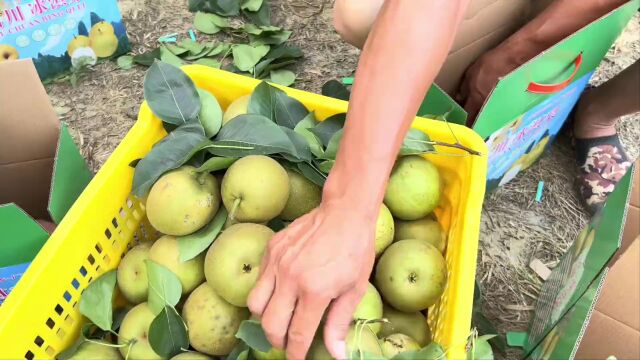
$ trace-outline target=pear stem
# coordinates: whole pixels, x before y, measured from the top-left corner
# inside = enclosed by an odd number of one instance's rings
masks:
[[[240,204],[241,200],[241,198],[236,198],[234,201],[231,211],[229,212],[228,219],[231,221],[235,221],[235,214]]]

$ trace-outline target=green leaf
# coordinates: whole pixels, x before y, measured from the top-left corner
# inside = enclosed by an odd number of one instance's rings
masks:
[[[283,61],[279,60],[269,59],[262,60],[255,66],[254,73],[254,77],[259,79],[263,79],[270,75],[271,70],[277,70],[292,64],[295,64],[296,61],[292,59]]]
[[[289,30],[280,30],[278,31],[268,32],[264,32],[259,35],[255,35],[249,34],[250,44],[255,46],[256,45],[279,45],[283,43],[289,39],[293,32]]]
[[[251,12],[255,12],[259,10],[263,3],[263,0],[242,0],[241,7],[242,10],[251,11]]]
[[[260,27],[250,23],[245,23],[242,29],[245,33],[254,35],[258,35],[262,33],[263,31]]]
[[[201,112],[199,115],[199,120],[205,131],[205,136],[208,138],[215,136],[219,131],[222,125],[223,112],[216,98],[213,94],[206,90],[198,88],[197,90],[201,101]]]
[[[283,59],[288,59],[299,58],[303,56],[302,51],[299,47],[289,47],[281,45],[280,46],[272,47],[265,57],[265,59],[274,59],[274,60],[278,59],[282,60]]]
[[[80,313],[85,316],[102,330],[110,330],[113,322],[113,308],[112,301],[116,280],[116,270],[111,270],[94,279],[82,293],[79,304]]]
[[[239,14],[240,8],[240,2],[237,0],[189,0],[188,4],[188,8],[190,12],[200,11],[212,13],[215,13],[222,16],[234,16]]]
[[[393,357],[392,360],[442,360],[446,359],[444,349],[437,343],[433,342],[428,345],[417,351],[411,351],[400,353]]]
[[[254,46],[242,44],[234,45],[232,49],[234,65],[241,71],[252,71],[256,65],[268,52],[270,47],[266,45],[260,45]]]
[[[271,70],[270,75],[271,82],[284,86],[288,86],[294,83],[296,76],[294,72],[287,70],[279,69],[281,70]]]
[[[205,50],[207,46],[191,39],[184,39],[180,41],[179,46],[183,48],[188,50],[188,51],[191,55],[195,55],[199,54]]]
[[[335,162],[334,160],[328,160],[321,163],[320,163],[318,167],[323,173],[328,174],[329,174]]]
[[[195,29],[203,33],[208,34],[216,34],[222,29],[213,23],[211,17],[215,16],[218,17],[217,15],[209,13],[205,13],[200,11],[196,13],[194,20],[194,25]]]
[[[302,174],[304,176],[312,182],[321,187],[323,187],[326,180],[327,176],[314,165],[310,163],[300,162],[296,164],[299,170]]]
[[[251,96],[248,108],[250,113],[260,114],[274,121],[279,125],[293,129],[309,112],[304,105],[297,100],[289,96],[283,91],[265,82],[261,82],[255,89]]]
[[[154,352],[164,358],[170,358],[189,348],[189,340],[186,326],[183,320],[174,308],[170,306],[165,306],[152,322],[149,327],[148,340],[150,345]]]
[[[343,128],[346,117],[346,113],[339,113],[341,114],[336,114],[318,123],[314,128],[309,130],[318,137],[324,146],[328,146],[331,139],[335,133]]]
[[[245,11],[243,12],[246,17],[253,23],[262,26],[266,26],[271,25],[271,15],[269,6],[268,1],[264,1],[260,7],[257,12]]]
[[[310,112],[295,126],[294,131],[303,136],[309,145],[310,150],[315,157],[320,158],[324,156],[324,151],[323,146],[319,139],[309,130],[314,127],[315,127],[317,123],[315,119],[315,112]]]
[[[290,156],[286,153],[281,154],[290,161],[295,162],[304,161],[311,162],[313,159],[310,149],[309,145],[304,137],[298,133],[291,129],[283,126],[280,127],[286,134],[289,138],[294,147],[296,153],[292,156]]]
[[[341,129],[334,133],[329,142],[326,150],[323,157],[325,159],[331,160],[335,160],[343,134],[343,129]]]
[[[348,101],[350,97],[350,91],[339,81],[335,80],[331,80],[324,84],[321,91],[322,95],[342,100]]]
[[[184,236],[177,237],[180,262],[185,262],[194,258],[207,249],[219,234],[227,218],[227,211],[222,205],[211,222],[203,228],[192,234]]]
[[[476,338],[472,343],[472,345],[467,354],[467,360],[493,360],[494,358],[493,352],[488,340],[492,338],[495,335],[486,335]]]
[[[199,97],[193,82],[183,71],[176,67],[165,63],[156,61],[147,72],[144,81],[144,97],[154,114],[164,121],[172,124],[179,125],[197,120],[201,107]]]
[[[157,48],[150,51],[146,52],[145,53],[133,56],[133,62],[144,66],[150,66],[154,64],[155,60],[159,60],[160,58],[160,48]]]
[[[214,157],[209,159],[201,166],[194,171],[199,172],[213,172],[226,169],[234,163],[238,159],[234,158]]]
[[[200,58],[193,63],[197,64],[207,66],[215,68],[220,68],[221,64],[221,62],[217,60],[208,58]]]
[[[403,156],[410,155],[422,154],[432,152],[435,150],[433,146],[430,142],[428,135],[421,131],[416,129],[410,128],[405,137],[401,146],[400,150],[399,155]]]
[[[206,138],[202,126],[197,122],[183,125],[170,133],[162,140],[154,146],[148,154],[138,162],[135,169],[133,183],[133,193],[140,197],[146,196],[152,186],[161,175],[170,170],[176,169],[188,161],[194,153],[193,152]]]
[[[172,53],[177,56],[183,55],[184,54],[188,52],[189,50],[182,47],[173,43],[163,43],[162,46],[166,47]]]
[[[248,356],[246,355],[242,355],[247,353],[251,350],[250,349],[244,342],[241,341],[240,340],[236,346],[227,357],[226,360],[237,360],[241,359],[241,356]]]
[[[216,137],[214,142],[204,147],[211,153],[218,156],[238,158],[249,155],[267,155],[271,154],[284,153],[297,156],[297,152],[288,135],[277,125],[263,116],[255,114],[245,114],[237,117],[232,121],[224,125]]]
[[[122,55],[124,56],[120,56],[117,60],[117,64],[119,68],[126,70],[131,69],[134,65],[134,63],[133,56],[129,55]]]
[[[222,53],[226,53],[231,47],[231,45],[227,43],[222,43],[218,44],[214,47],[207,53],[207,57],[212,57],[218,55]]]
[[[174,66],[179,67],[183,65],[183,61],[177,56],[170,51],[170,50],[165,47],[161,47],[160,51],[161,53],[161,61]]]
[[[169,269],[149,259],[145,260],[149,285],[148,304],[153,313],[157,315],[167,306],[175,306],[181,298],[182,292],[182,286],[178,277]]]
[[[266,337],[262,328],[260,322],[253,320],[246,320],[242,321],[238,330],[235,337],[241,340],[245,343],[252,349],[259,351],[264,352],[271,350],[272,346]]]

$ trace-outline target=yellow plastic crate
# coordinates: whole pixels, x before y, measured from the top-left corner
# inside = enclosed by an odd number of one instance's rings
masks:
[[[136,123],[70,210],[0,309],[0,359],[35,359],[52,358],[74,342],[85,320],[79,311],[78,303],[81,293],[92,279],[117,266],[122,256],[135,241],[155,237],[155,232],[146,221],[144,205],[130,193],[134,171],[129,165],[132,161],[144,157],[155,143],[167,134],[147,105],[143,103]],[[466,342],[470,329],[480,216],[485,187],[486,169],[486,156],[471,156],[457,149],[439,148],[444,154],[432,154],[426,156],[437,165],[446,184],[442,203],[436,212],[449,237],[446,256],[448,276],[447,288],[441,300],[429,310],[429,321],[436,341],[444,346],[450,359],[464,359]],[[259,82],[250,78],[198,65],[183,68],[198,86],[214,93],[224,109],[235,98],[250,93]],[[282,88],[290,95],[303,103],[321,119],[348,110],[346,102],[294,89]],[[412,126],[425,132],[434,140],[450,142],[456,141],[446,123],[417,117]],[[461,143],[484,154],[488,153],[481,138],[468,128],[452,124],[451,128]]]

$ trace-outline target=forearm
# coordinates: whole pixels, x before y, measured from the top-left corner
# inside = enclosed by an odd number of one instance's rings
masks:
[[[521,64],[529,60],[541,52],[547,49],[586,25],[626,2],[628,0],[556,0],[546,9],[521,29],[506,40],[500,46],[506,49],[505,53],[513,57],[512,61],[517,64]]]
[[[377,216],[384,194],[387,179],[395,161],[399,148],[424,96],[438,73],[449,51],[458,25],[466,8],[467,0],[422,0],[418,1],[386,1],[367,40],[358,65],[343,137],[336,161],[325,187],[323,201],[346,200],[355,211],[359,211],[365,216]]]

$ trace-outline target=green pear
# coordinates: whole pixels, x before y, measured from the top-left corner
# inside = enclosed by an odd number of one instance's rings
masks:
[[[229,217],[240,222],[248,222],[259,223],[271,220],[279,215],[285,207],[289,196],[289,177],[285,169],[276,161],[266,156],[258,155],[251,155],[242,158],[233,163],[226,172],[222,182],[222,200],[229,213]]]
[[[148,339],[150,326],[155,316],[145,301],[129,310],[123,319],[118,334],[118,345],[128,344],[134,339],[133,346],[125,346],[118,348],[123,357],[133,360],[148,360],[161,359],[161,357],[153,351]]]
[[[429,216],[420,219],[411,221],[396,220],[395,225],[395,240],[398,241],[408,239],[417,239],[425,241],[436,247],[441,253],[444,253],[446,245],[446,240],[447,236],[442,227],[438,222]]]
[[[213,360],[213,358],[207,355],[201,353],[190,351],[186,352],[184,352],[180,354],[176,355],[169,360]]]
[[[282,220],[292,221],[316,208],[320,204],[322,196],[322,189],[302,175],[294,171],[286,169],[289,178],[290,190],[287,202],[280,216]]]
[[[391,359],[400,353],[411,351],[417,351],[421,349],[421,346],[415,340],[408,336],[404,334],[397,333],[388,336],[381,340],[382,346],[382,350],[383,354],[386,358]]]
[[[383,304],[380,295],[374,286],[370,283],[369,283],[365,294],[358,305],[353,315],[354,320],[360,319],[369,320],[378,320],[383,318]],[[381,325],[379,322],[365,324],[376,334],[380,331]]]
[[[388,208],[383,204],[382,204],[377,220],[376,224],[375,243],[375,251],[376,257],[380,256],[387,247],[393,242],[395,227],[392,215]]]
[[[238,340],[235,336],[242,321],[248,319],[250,315],[248,309],[233,306],[217,295],[213,289],[207,283],[203,283],[191,293],[185,302],[182,312],[183,318],[189,330],[189,339],[192,347],[202,353],[221,356],[229,354],[237,344]]]
[[[430,329],[426,318],[421,312],[417,311],[408,313],[399,311],[384,303],[383,310],[383,318],[387,319],[388,322],[382,324],[382,327],[378,335],[381,337],[385,337],[397,333],[401,333],[409,336],[413,339],[417,341],[420,346],[424,347],[432,341]]]
[[[369,354],[375,356],[382,357],[382,349],[378,339],[374,333],[367,326],[352,326],[349,330],[346,341],[348,354],[346,354],[348,359],[361,359],[360,355]],[[333,359],[326,347],[321,337],[317,337],[312,343],[307,355],[307,360],[322,360]]]
[[[149,253],[149,259],[159,264],[164,266],[174,273],[180,279],[183,294],[189,293],[204,281],[204,252],[194,258],[185,262],[181,262],[179,258],[179,251],[177,239],[172,236],[165,235],[158,239],[151,247]]]
[[[240,97],[235,100],[229,105],[224,113],[222,121],[224,125],[236,117],[240,115],[247,114],[251,95],[245,95]]]
[[[118,265],[117,274],[117,284],[123,295],[127,300],[133,304],[138,304],[147,300],[148,294],[148,283],[147,270],[145,261],[149,258],[151,243],[146,242],[138,244],[128,251]]]
[[[102,340],[84,341],[76,350],[76,352],[67,360],[122,360],[122,357],[118,349],[107,342]]]
[[[212,220],[220,205],[220,197],[218,185],[214,176],[208,173],[197,173],[193,166],[184,166],[167,173],[160,177],[152,187],[146,201],[146,207],[148,220],[154,228],[164,234],[178,236],[188,235],[202,228]]]
[[[447,279],[446,264],[442,254],[432,245],[416,239],[398,241],[389,246],[380,258],[376,267],[375,278],[375,285],[380,292],[384,300],[398,310],[409,312],[424,310],[436,303],[444,291]]]
[[[420,156],[414,155],[399,158],[396,163],[391,173],[387,186],[384,198],[384,202],[388,207],[394,217],[403,220],[417,220],[431,213],[439,204],[442,187],[440,176],[438,170],[431,162]]]
[[[204,266],[207,282],[219,296],[235,306],[246,307],[249,294],[257,281],[264,252],[270,239],[275,234],[272,230],[264,225],[248,223],[234,224],[223,231],[207,252]]]

